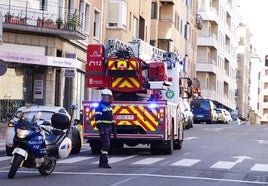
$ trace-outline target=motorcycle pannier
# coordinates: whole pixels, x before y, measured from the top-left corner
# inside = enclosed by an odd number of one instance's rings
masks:
[[[64,130],[62,129],[67,129],[69,128],[71,124],[69,120],[69,117],[67,115],[60,113],[54,113],[51,118],[51,120],[52,126],[58,129]]]

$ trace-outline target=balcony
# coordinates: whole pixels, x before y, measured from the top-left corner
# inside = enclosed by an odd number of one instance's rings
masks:
[[[219,70],[220,69],[216,66],[215,61],[216,60],[210,59],[207,61],[198,61],[196,64],[196,71],[199,72],[205,72],[217,74]]]
[[[9,7],[5,5],[0,5],[0,9],[3,16],[3,30],[15,30],[21,32],[30,32],[40,34],[46,34],[55,35],[62,38],[67,39],[82,40],[86,39],[85,31],[83,28],[83,18],[76,12],[71,13],[71,12],[66,13],[61,16],[53,14],[50,14],[44,10],[32,9],[25,7],[14,7],[16,6]]]
[[[199,12],[200,15],[204,21],[213,21],[218,24],[220,24],[220,19],[218,15],[218,13],[216,9],[217,8],[212,7],[208,7],[205,9],[200,9]]]
[[[219,42],[217,40],[217,36],[214,34],[209,34],[206,36],[198,36],[198,38],[197,42],[198,46],[210,46],[216,48],[214,49],[219,49]]]

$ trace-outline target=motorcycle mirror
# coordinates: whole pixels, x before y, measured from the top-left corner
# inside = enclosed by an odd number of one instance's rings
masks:
[[[71,110],[77,110],[78,108],[78,106],[74,104],[71,105]]]

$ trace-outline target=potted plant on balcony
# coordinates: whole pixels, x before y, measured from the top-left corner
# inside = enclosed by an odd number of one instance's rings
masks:
[[[62,18],[59,17],[56,21],[57,25],[58,30],[59,29],[62,29],[63,25],[63,21]]]
[[[14,16],[9,13],[11,12],[7,12],[7,14],[5,16],[5,21],[6,23],[10,23],[13,21],[11,21]]]
[[[70,30],[75,30],[77,25],[77,17],[76,13],[72,14],[68,14],[67,21],[67,29]]]

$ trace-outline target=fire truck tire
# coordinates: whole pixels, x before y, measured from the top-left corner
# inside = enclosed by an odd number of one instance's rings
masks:
[[[160,155],[162,153],[162,149],[159,147],[159,143],[151,143],[150,148],[150,150],[151,154],[156,155]]]
[[[92,154],[100,154],[101,150],[101,144],[99,140],[92,140],[90,143],[91,150]]]
[[[164,148],[163,151],[164,154],[171,155],[173,153],[174,147],[174,142],[173,144],[174,140],[172,137],[167,143]]]

